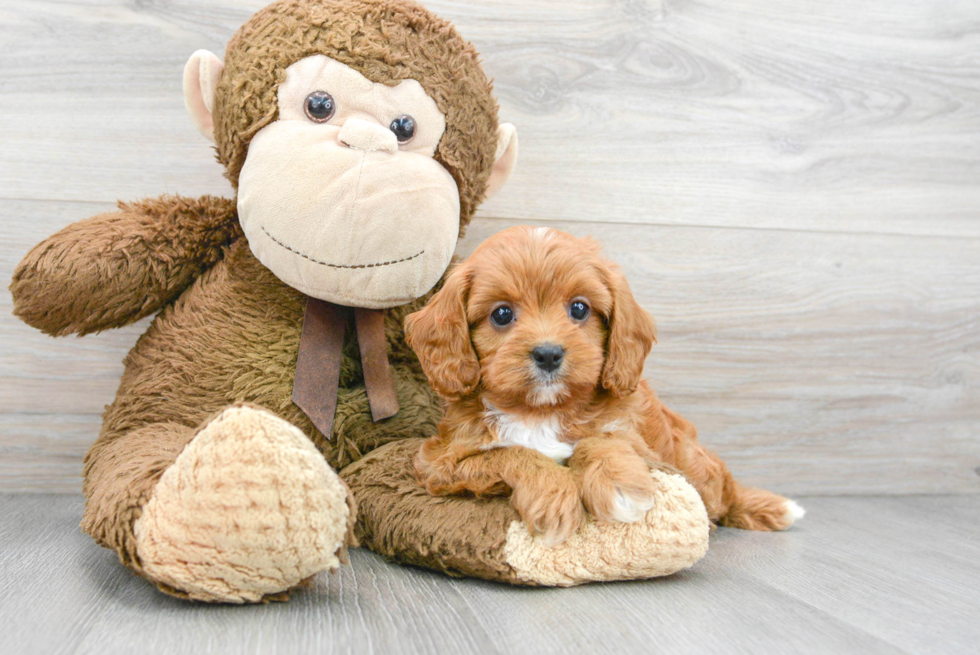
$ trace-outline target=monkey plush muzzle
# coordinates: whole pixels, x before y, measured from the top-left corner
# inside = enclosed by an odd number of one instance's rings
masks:
[[[252,139],[239,179],[238,212],[244,231],[255,256],[284,282],[310,296],[343,305],[380,309],[404,304],[429,292],[449,265],[459,232],[460,216],[459,190],[451,174],[432,157],[445,130],[445,116],[416,81],[407,79],[394,86],[376,83],[329,57],[314,54],[289,66],[278,94],[278,120],[262,128]],[[399,139],[390,126],[407,118],[414,129],[410,139]],[[328,98],[322,118],[309,113],[311,99],[321,103]]]
[[[351,118],[343,128],[300,121],[277,121],[262,129],[253,139],[239,181],[238,215],[254,255],[283,281],[308,295],[342,305],[382,308],[404,304],[424,294],[436,283],[449,265],[459,230],[459,196],[453,177],[431,157],[392,148],[379,125]]]

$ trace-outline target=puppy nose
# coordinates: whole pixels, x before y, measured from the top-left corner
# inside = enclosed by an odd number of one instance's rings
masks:
[[[542,344],[534,348],[531,353],[531,356],[538,368],[546,372],[552,372],[559,368],[563,359],[564,351],[562,347],[552,344]]]

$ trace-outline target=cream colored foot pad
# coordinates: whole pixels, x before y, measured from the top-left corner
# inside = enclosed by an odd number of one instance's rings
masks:
[[[513,521],[508,531],[504,552],[505,559],[522,581],[542,585],[569,586],[586,582],[652,578],[671,574],[689,567],[707,552],[710,526],[706,511],[695,489],[682,476],[656,471],[652,474],[660,483],[653,508],[637,523],[599,523],[590,517],[584,525],[565,542],[555,547],[549,547],[530,535],[526,526],[521,521]]]
[[[234,603],[255,602],[267,595],[285,591],[315,573],[339,566],[338,551],[344,540],[349,512],[345,487],[309,439],[297,428],[264,410],[243,406],[227,409],[203,428],[162,476],[134,528],[140,560],[147,576],[188,594],[191,599]]]

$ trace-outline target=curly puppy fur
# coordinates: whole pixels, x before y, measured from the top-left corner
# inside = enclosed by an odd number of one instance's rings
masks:
[[[16,314],[26,322],[52,335],[84,334],[121,326],[158,311],[158,315],[125,360],[125,371],[115,401],[107,409],[101,434],[86,456],[84,490],[87,501],[82,527],[100,544],[115,550],[124,564],[143,575],[132,530],[159,479],[208,419],[233,404],[245,402],[260,406],[303,430],[333,466],[344,467],[383,443],[406,437],[432,434],[442,411],[402,333],[404,315],[421,307],[428,297],[385,311],[385,329],[400,413],[387,421],[372,423],[353,329],[349,331],[344,348],[338,404],[332,435],[322,435],[290,399],[306,298],[279,280],[254,258],[239,228],[235,199],[165,197],[120,205],[120,210],[71,224],[33,249],[16,270],[11,287]],[[277,116],[277,90],[288,66],[309,55],[324,54],[350,66],[374,82],[392,84],[409,77],[417,80],[445,114],[447,125],[435,158],[453,174],[461,195],[461,232],[485,193],[496,150],[497,106],[475,50],[447,23],[409,0],[336,0],[326,3],[309,0],[283,0],[258,11],[229,42],[213,108],[217,156],[235,186],[252,137]],[[159,580],[160,589],[175,593]]]
[[[665,465],[682,471],[698,491],[712,520],[734,527],[775,531],[788,527],[799,514],[795,503],[764,490],[746,488],[736,482],[720,458],[698,444],[695,426],[662,405],[642,377],[644,362],[656,338],[651,317],[638,305],[618,268],[600,256],[598,243],[549,229],[520,227],[506,230],[485,241],[466,262],[455,269],[426,308],[406,318],[407,335],[435,389],[450,402],[437,436],[427,440],[415,461],[421,479],[432,494],[472,493],[481,496],[508,494],[526,524],[552,542],[562,542],[582,524],[586,509],[604,521],[636,522],[651,508],[656,488],[648,469]],[[560,353],[558,363],[543,364],[541,347]],[[494,323],[494,312],[503,307],[509,314],[505,324]],[[584,316],[576,315],[575,302],[588,308]]]

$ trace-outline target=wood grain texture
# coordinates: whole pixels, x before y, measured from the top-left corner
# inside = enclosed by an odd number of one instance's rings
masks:
[[[573,223],[561,227],[579,236],[593,235],[604,244],[608,255],[621,264],[638,301],[658,319],[659,341],[647,361],[646,375],[665,403],[696,423],[702,441],[720,453],[740,480],[790,494],[980,492],[980,292],[980,241],[886,235],[863,235],[757,230]],[[467,252],[489,235],[514,222],[484,219],[473,226],[461,251]]]
[[[428,6],[453,21],[482,51],[488,72],[495,78],[503,118],[517,124],[522,139],[519,172],[506,192],[483,208],[486,216],[571,220],[979,236],[980,66],[980,11],[972,0],[852,3],[848,1],[692,0],[635,1],[591,0],[505,0],[492,3],[434,0]],[[5,2],[0,39],[6,46],[0,54],[0,142],[4,143],[0,197],[108,201],[172,191],[194,194],[228,190],[208,147],[185,116],[180,89],[181,67],[197,47],[221,53],[230,34],[265,0],[133,3],[120,0]]]
[[[615,1],[611,0],[434,0],[427,3],[477,44],[495,81],[503,118],[517,124],[521,140],[520,164],[512,182],[482,210],[460,252],[504,226],[531,221],[597,237],[623,266],[639,298],[659,319],[661,341],[646,370],[665,401],[692,419],[743,480],[792,494],[980,492],[980,125],[980,8],[970,0],[887,2],[720,0]],[[209,146],[194,130],[183,107],[179,80],[186,57],[198,47],[221,53],[230,34],[266,0],[134,3],[121,0],[0,2],[0,197],[0,279],[5,280],[32,245],[72,221],[112,208],[113,201],[170,192],[231,194]],[[0,491],[76,491],[83,454],[98,432],[99,414],[115,393],[123,357],[147,323],[83,339],[48,339],[13,318],[8,293],[0,295]]]
[[[972,496],[803,498],[808,517],[786,534],[765,534],[719,529],[706,557],[689,571],[654,581],[602,584],[566,589],[515,588],[471,579],[453,580],[436,573],[390,564],[364,549],[351,551],[351,563],[333,575],[320,575],[288,603],[245,607],[196,605],[164,596],[120,566],[111,552],[99,548],[76,527],[82,509],[79,496],[34,495],[0,496],[0,629],[6,648],[19,654],[102,653],[236,653],[356,653],[395,655],[402,653],[733,652],[774,653],[974,653],[980,630],[975,618],[980,608],[980,568],[977,564],[980,506]]]
[[[569,223],[565,228],[579,236],[593,235],[606,244],[607,253],[622,265],[638,299],[658,319],[659,341],[648,360],[647,375],[666,403],[695,422],[705,443],[719,451],[742,481],[790,494],[977,492],[979,487],[980,366],[980,240],[733,229]],[[98,415],[112,398],[122,370],[120,361],[147,323],[93,337],[51,339],[18,322],[10,313],[10,296],[0,296],[0,458],[0,490],[77,491],[82,455],[98,431]],[[68,221],[106,208],[89,204],[0,200],[0,216],[29,216],[0,248],[0,276],[10,276],[14,252],[26,252],[30,245]],[[464,256],[488,236],[515,222],[478,218],[459,250]]]

